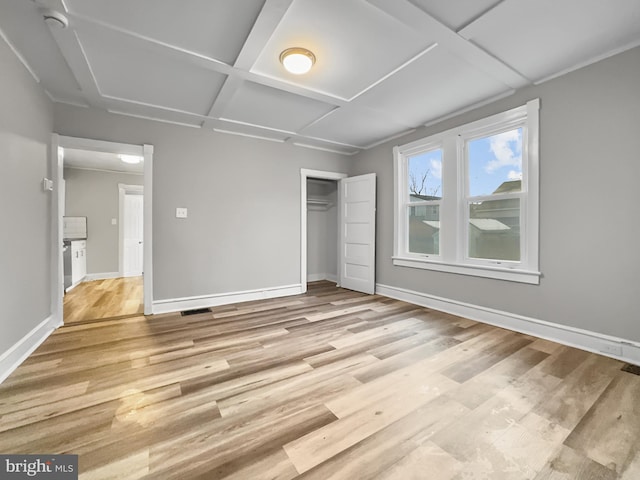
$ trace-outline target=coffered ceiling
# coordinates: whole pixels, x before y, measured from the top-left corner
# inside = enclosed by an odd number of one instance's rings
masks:
[[[6,0],[0,3],[0,32],[54,101],[98,108],[121,114],[329,150],[349,155],[429,123],[486,102],[640,44],[640,1],[636,0],[447,0],[28,0]],[[318,58],[310,73],[298,77],[285,71],[279,61],[279,54],[288,47],[306,47]],[[43,22],[42,8],[49,7],[67,16],[69,26],[63,29]]]

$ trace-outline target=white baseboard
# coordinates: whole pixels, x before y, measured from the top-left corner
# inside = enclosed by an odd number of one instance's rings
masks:
[[[307,282],[312,282],[326,280],[334,282],[337,282],[337,276],[334,274],[322,273],[318,273],[316,274],[308,274],[307,277]]]
[[[489,308],[475,305],[401,288],[376,283],[376,293],[381,295],[478,321],[552,341],[610,357],[630,363],[640,365],[640,343],[595,332],[549,322]]]
[[[225,293],[172,299],[158,300],[153,302],[153,314],[167,313],[236,303],[295,295],[302,293],[302,288],[300,284],[291,285],[252,290]]]
[[[101,273],[94,273],[88,274],[84,277],[83,281],[89,281],[109,279],[118,278],[123,276],[118,272],[103,272]]]
[[[21,339],[0,356],[0,384],[39,346],[45,341],[48,337],[59,325],[58,320],[52,316],[49,316],[29,332]]]

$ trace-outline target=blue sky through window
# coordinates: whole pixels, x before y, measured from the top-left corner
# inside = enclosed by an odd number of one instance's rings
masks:
[[[440,197],[442,196],[442,150],[438,149],[412,156],[408,160],[408,172],[409,170],[408,186],[409,194],[415,194]]]
[[[480,138],[467,142],[469,182],[469,196],[490,195],[503,183],[507,181],[522,180],[522,127],[490,136]]]

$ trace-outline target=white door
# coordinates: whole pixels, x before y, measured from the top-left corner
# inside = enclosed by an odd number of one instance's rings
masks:
[[[124,197],[123,248],[123,276],[137,276],[142,275],[143,269],[143,195],[137,194],[125,194]]]
[[[376,174],[371,174],[347,178],[339,181],[340,222],[339,263],[339,281],[341,287],[365,293],[371,294],[375,293],[375,224],[376,202]]]

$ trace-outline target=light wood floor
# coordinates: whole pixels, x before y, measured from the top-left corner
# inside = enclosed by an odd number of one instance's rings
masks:
[[[64,298],[64,322],[68,324],[83,321],[143,313],[143,283],[142,276],[137,276],[82,282],[66,294]]]
[[[633,480],[640,478],[640,377],[620,371],[620,362],[557,344],[378,296],[367,296],[339,289],[327,282],[312,283],[307,295],[214,308],[212,313],[183,317],[177,314],[75,323],[57,330],[0,388],[0,453],[78,453],[82,479],[379,479],[464,479]]]

